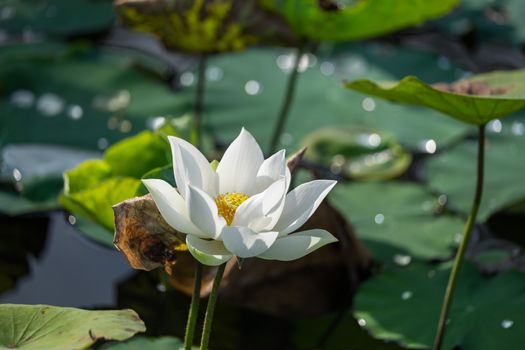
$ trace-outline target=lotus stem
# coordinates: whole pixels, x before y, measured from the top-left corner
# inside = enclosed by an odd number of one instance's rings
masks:
[[[224,272],[226,264],[223,264],[219,266],[213,283],[212,290],[209,297],[203,328],[202,336],[201,341],[200,350],[207,350],[212,327],[214,313],[216,301],[217,301],[218,293],[221,282]]]
[[[476,188],[474,197],[470,212],[464,230],[462,240],[455,258],[454,263],[449,278],[442,306],[433,347],[433,350],[439,350],[441,349],[445,333],[448,316],[452,302],[456,284],[461,267],[476,219],[478,211],[482,198],[484,171],[485,145],[485,125],[481,125],[478,131],[478,152],[477,167]]]
[[[202,129],[202,116],[204,101],[205,82],[206,78],[207,55],[204,53],[199,56],[197,79],[195,95],[194,108],[194,121],[195,143],[196,147],[200,149]]]
[[[197,261],[195,268],[195,275],[194,288],[190,305],[184,340],[184,350],[191,350],[193,343],[194,336],[196,324],[200,302],[200,295],[202,274],[203,266]]]
[[[287,84],[284,100],[283,100],[276,125],[273,133],[270,145],[269,154],[273,154],[275,152],[282,134],[288,117],[295,93],[295,90],[299,74],[299,70],[301,59],[307,46],[303,43],[298,46],[295,53],[295,57],[293,69],[288,79]]]

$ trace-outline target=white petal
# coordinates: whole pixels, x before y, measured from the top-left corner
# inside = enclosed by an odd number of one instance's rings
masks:
[[[281,150],[265,160],[263,162],[261,166],[258,171],[256,179],[256,193],[261,192],[274,182],[281,178],[285,176],[286,161],[285,156],[285,150]]]
[[[224,217],[219,216],[217,206],[215,202],[207,193],[202,190],[192,186],[188,186],[188,193],[187,204],[189,216],[192,222],[203,232],[207,233],[212,238],[217,238],[226,224]]]
[[[217,175],[212,169],[210,164],[201,152],[190,143],[177,137],[170,136],[168,137],[171,147],[173,162],[174,174],[178,188],[184,198],[186,198],[187,192],[186,186],[191,185],[202,189],[206,192],[213,196],[217,196],[218,179]]]
[[[257,256],[267,250],[275,241],[278,235],[278,232],[267,232],[257,233],[246,227],[227,226],[223,229],[222,238],[225,246],[230,252],[239,257],[244,258]]]
[[[281,237],[282,236],[292,232],[301,227],[315,211],[325,197],[335,185],[337,181],[327,180],[315,180],[299,186],[287,194],[283,210],[279,220],[275,226],[274,230],[279,231]]]
[[[279,205],[284,199],[286,192],[286,179],[282,178],[272,184],[264,191],[251,197],[245,201],[237,208],[233,222],[233,226],[249,226],[252,222],[265,216]]]
[[[157,179],[144,179],[142,181],[154,199],[156,205],[165,221],[176,230],[183,233],[192,234],[204,238],[208,238],[211,237],[198,229],[191,221],[188,214],[185,201],[177,191],[170,184],[163,180]]]
[[[277,239],[273,245],[265,252],[258,256],[260,258],[270,260],[290,261],[300,258],[325,245],[337,241],[337,239],[327,231],[319,229],[314,229],[295,233],[278,239]]]
[[[212,266],[217,266],[222,264],[226,262],[232,258],[232,254],[228,252],[221,241],[211,240],[204,240],[196,237],[192,235],[186,235],[186,243],[191,254],[200,262],[205,265]]]
[[[240,134],[231,144],[226,151],[217,168],[217,173],[219,177],[219,193],[241,193],[249,195],[255,193],[255,181],[256,175],[264,159],[262,151],[256,141],[250,133],[243,128]]]

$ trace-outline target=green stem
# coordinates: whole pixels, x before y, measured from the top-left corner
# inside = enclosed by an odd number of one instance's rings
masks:
[[[206,76],[207,56],[204,52],[199,59],[197,81],[195,96],[194,109],[194,120],[195,140],[195,144],[198,149],[200,147],[201,139],[201,134],[202,116],[204,101],[204,95]]]
[[[433,350],[441,350],[443,339],[445,334],[446,324],[453,298],[455,288],[458,277],[468,244],[476,218],[482,197],[484,172],[485,135],[485,125],[479,126],[478,137],[478,148],[477,171],[476,187],[475,194],[472,205],[464,230],[462,240],[457,253],[455,259],[446,289],[434,342]]]
[[[269,154],[274,153],[278,145],[279,141],[284,129],[286,121],[287,120],[294,96],[296,85],[298,79],[299,73],[299,68],[302,57],[305,51],[306,45],[302,44],[296,49],[294,65],[293,69],[289,77],[285,94],[285,97],[281,106],[277,122],[271,140]]]
[[[203,328],[200,350],[208,350],[209,339],[211,331],[216,301],[218,296],[218,293],[221,282],[225,268],[225,264],[221,264],[218,269],[213,283],[212,290],[209,297]]]
[[[195,329],[198,313],[200,302],[200,295],[202,274],[203,266],[197,261],[195,268],[195,275],[194,288],[189,310],[188,318],[186,326],[184,341],[184,350],[191,350],[193,343]]]

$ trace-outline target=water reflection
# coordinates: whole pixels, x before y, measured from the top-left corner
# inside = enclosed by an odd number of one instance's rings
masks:
[[[261,84],[257,81],[253,80],[250,80],[245,83],[244,88],[245,92],[249,95],[256,95],[260,93],[262,89],[262,88]]]
[[[50,93],[45,93],[38,98],[36,109],[41,113],[46,116],[50,117],[55,116],[59,114],[63,111],[64,107],[64,100],[56,94]]]
[[[413,292],[411,291],[404,291],[401,295],[401,299],[405,301],[411,299],[413,295]]]
[[[505,329],[507,329],[511,328],[514,324],[515,323],[511,320],[506,319],[501,322],[501,327]]]
[[[12,93],[10,97],[10,102],[19,108],[30,108],[33,104],[35,100],[35,96],[34,93],[28,90],[17,90]]]

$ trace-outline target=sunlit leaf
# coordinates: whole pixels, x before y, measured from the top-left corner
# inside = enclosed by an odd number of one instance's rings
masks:
[[[126,177],[116,177],[104,181],[92,187],[73,193],[64,193],[60,198],[60,203],[68,210],[73,213],[94,221],[110,231],[114,229],[114,222],[112,206],[126,199],[133,198],[140,183],[138,179]]]
[[[153,169],[167,165],[171,162],[171,156],[168,143],[160,135],[145,131],[133,137],[123,140],[109,148],[104,154],[104,160],[111,168],[112,172],[116,175],[128,176],[138,178],[142,177],[146,173]]]
[[[371,0],[364,1],[309,0],[260,0],[261,4],[267,8],[277,12],[283,16],[291,27],[299,36],[314,40],[342,41],[362,39],[380,35],[413,25],[420,24],[426,20],[442,16],[451,11],[459,2],[458,0]]]
[[[112,237],[115,227],[112,206],[125,200],[135,197],[137,193],[146,192],[140,180],[144,175],[151,174],[160,169],[172,169],[171,165],[166,165],[171,162],[170,149],[166,136],[180,133],[176,127],[168,125],[156,132],[144,131],[136,135],[121,141],[109,147],[104,154],[103,160],[89,160],[64,173],[64,191],[60,198],[60,203],[73,214],[104,227],[97,227],[85,221],[77,223],[78,229],[98,241],[112,246]]]
[[[373,336],[381,339],[399,342],[407,348],[426,349],[431,346],[436,329],[441,304],[450,271],[450,265],[431,266],[415,263],[407,267],[390,267],[361,286],[354,303],[354,314]],[[525,306],[525,274],[514,271],[501,273],[493,277],[483,277],[471,264],[465,264],[461,271],[444,340],[443,349],[460,348],[466,350],[490,350],[500,348],[515,350],[521,349],[523,344],[523,333],[525,329],[525,317],[522,310]]]
[[[423,106],[437,110],[452,117],[470,124],[481,125],[485,124],[492,120],[504,117],[525,107],[525,70],[495,72],[476,75],[449,85],[444,83],[429,85],[412,76],[408,76],[398,82],[384,82],[378,83],[368,80],[357,80],[346,83],[345,87],[396,102]]]
[[[125,340],[137,333],[145,331],[145,325],[133,310],[99,311],[91,311],[79,309],[40,305],[25,305],[5,304],[0,306],[0,345],[1,349],[50,350],[62,350],[66,349],[77,350],[84,349],[101,339],[114,340]]]

